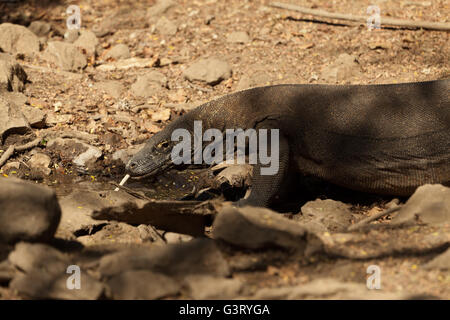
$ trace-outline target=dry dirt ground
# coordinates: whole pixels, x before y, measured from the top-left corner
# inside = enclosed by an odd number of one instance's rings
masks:
[[[166,12],[153,16],[149,11],[156,1],[105,0],[87,1],[26,1],[8,4],[0,2],[0,22],[10,22],[27,26],[33,21],[40,20],[51,24],[52,30],[41,42],[41,52],[46,49],[48,40],[63,41],[66,30],[67,7],[72,4],[80,6],[82,17],[82,30],[103,30],[95,55],[86,54],[88,66],[79,72],[63,71],[39,56],[18,56],[17,61],[24,67],[29,79],[24,92],[28,104],[45,112],[47,116],[46,129],[32,129],[37,138],[49,132],[84,132],[97,137],[96,146],[104,155],[88,169],[80,173],[72,166],[70,153],[43,151],[51,156],[51,173],[37,179],[24,167],[3,174],[36,181],[54,188],[59,196],[67,195],[77,184],[90,184],[105,188],[108,182],[119,182],[123,175],[123,163],[111,159],[114,152],[138,146],[172,120],[200,103],[250,86],[289,83],[344,83],[367,84],[394,83],[448,78],[450,74],[449,32],[395,28],[369,29],[363,24],[316,18],[291,11],[272,8],[267,0],[178,0]],[[417,254],[389,255],[375,259],[352,259],[323,257],[318,260],[299,263],[271,261],[261,267],[234,273],[233,277],[244,281],[251,290],[306,284],[315,279],[328,278],[365,284],[367,267],[374,264],[380,266],[382,273],[383,292],[390,293],[404,292],[446,299],[450,299],[450,276],[448,272],[420,268],[435,256],[436,251]],[[444,0],[386,1],[361,1],[291,0],[294,4],[335,12],[365,15],[368,4],[377,4],[381,9],[381,15],[405,19],[448,22],[450,15],[449,2]],[[183,73],[196,60],[210,57],[229,62],[233,75],[214,86],[186,80]],[[78,239],[87,246],[106,243],[141,243],[139,236],[133,236],[135,227],[111,224],[94,232],[79,232]],[[108,52],[117,44],[127,44],[132,57],[144,58],[151,62],[144,67],[107,71],[102,66],[114,64],[114,59],[108,58]],[[168,198],[188,194],[197,179],[188,172],[185,180],[173,183],[173,177],[160,177],[155,194]],[[145,97],[136,96],[131,89],[137,78],[151,70],[157,71],[167,77],[167,84]],[[355,220],[375,213],[391,199],[370,198],[360,202],[352,201]],[[31,141],[30,137],[12,135],[5,142],[2,149],[13,143]],[[246,32],[249,38],[241,43],[229,41],[232,32]],[[341,54],[350,54],[351,60],[342,70],[335,62]],[[18,298],[17,294],[0,286],[0,299]],[[157,24],[163,15],[177,27],[172,35],[171,26]],[[9,161],[27,161],[26,153]],[[69,231],[62,229],[56,233],[64,239]],[[104,88],[100,85],[114,80],[115,86]]]

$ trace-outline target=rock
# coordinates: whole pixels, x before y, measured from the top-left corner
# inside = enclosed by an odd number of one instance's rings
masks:
[[[85,272],[81,272],[80,279],[81,284],[80,289],[75,289],[69,290],[67,286],[67,281],[71,274],[53,274],[38,272],[33,272],[28,274],[23,274],[16,277],[10,282],[9,288],[16,291],[20,294],[35,299],[47,299],[80,300],[97,300],[103,295],[104,289],[104,285],[90,276]]]
[[[120,149],[122,150],[118,150],[112,154],[112,160],[116,161],[120,161],[123,165],[126,165],[131,157],[127,154],[126,150]]]
[[[307,202],[301,209],[301,214],[294,215],[294,219],[303,225],[307,228],[316,232],[324,232],[328,231],[337,232],[344,232],[351,223],[352,214],[350,210],[350,206],[341,202],[329,199],[323,200],[318,199],[318,200]]]
[[[251,299],[264,300],[294,300],[310,298],[311,299],[352,299],[404,299],[408,297],[406,294],[398,293],[388,293],[378,292],[382,290],[368,290],[365,284],[350,282],[344,282],[329,278],[320,278],[303,285],[295,286],[272,288],[264,288],[259,290]]]
[[[73,159],[72,163],[79,167],[83,168],[87,168],[100,158],[102,156],[102,152],[97,148],[81,141],[76,139],[69,139],[57,138],[53,140],[50,140],[47,145],[47,149],[52,151],[57,152],[66,158]]]
[[[96,49],[99,44],[99,42],[96,36],[92,31],[86,30],[81,30],[80,35],[77,40],[73,42],[74,45],[79,48],[88,56],[95,56],[97,52],[97,49]]]
[[[56,249],[48,245],[42,244],[33,244],[24,242],[20,242],[15,245],[15,250],[10,253],[8,259],[12,265],[26,273],[30,273],[33,271],[47,272],[52,274],[65,273],[67,268],[70,264],[68,257]]]
[[[9,162],[4,165],[3,166],[0,171],[3,173],[10,174],[12,170],[13,171],[18,171],[20,167],[20,162],[16,161],[11,161],[13,162]]]
[[[155,63],[156,62],[152,59],[138,58],[134,57],[132,58],[126,59],[114,62],[108,64],[104,64],[97,67],[97,70],[102,71],[129,70],[127,69],[136,68],[148,68],[152,67]]]
[[[81,70],[85,68],[87,64],[87,61],[84,55],[74,45],[69,43],[51,41],[48,45],[43,57],[48,61],[56,65],[63,70],[72,71],[72,72]]]
[[[212,240],[204,239],[195,239],[191,241],[179,244],[169,244],[165,246],[159,246],[152,248],[138,248],[125,250],[104,256],[100,260],[98,271],[105,276],[114,276],[130,270],[145,270],[163,274],[172,277],[180,278],[193,274],[212,275],[222,277],[229,275],[229,268],[220,251]]]
[[[9,23],[4,23],[0,25],[0,49],[7,53],[16,54],[24,54],[28,56],[32,56],[34,54],[39,52],[39,39],[33,32],[22,26]]]
[[[136,271],[127,271],[114,277],[108,281],[108,285],[111,291],[111,294],[114,299],[125,300],[150,300],[164,298],[164,297],[176,295],[180,289],[180,284],[174,280],[164,275],[143,270]]]
[[[240,80],[238,84],[236,89],[239,90],[243,90],[249,88],[261,86],[271,85],[273,83],[270,74],[266,71],[257,71],[250,76],[244,75]]]
[[[80,289],[76,289],[70,290],[67,286],[67,281],[71,275],[68,271],[68,266],[74,265],[67,256],[52,247],[41,244],[31,244],[22,242],[17,244],[15,250],[11,252],[8,259],[10,263],[25,274],[19,274],[10,282],[10,288],[17,291],[21,294],[32,298],[45,299],[97,299],[102,295],[103,289],[103,285],[96,280],[90,277],[87,273],[80,269]]]
[[[131,91],[135,96],[148,98],[158,93],[162,88],[167,86],[167,78],[162,74],[156,71],[152,71],[144,75],[139,76],[135,83],[131,87]]]
[[[426,264],[424,266],[425,269],[435,269],[446,270],[450,270],[450,248],[443,253],[437,256]]]
[[[51,163],[51,158],[47,155],[43,153],[37,153],[32,156],[28,162],[28,164],[33,172],[40,173],[46,176],[50,175],[51,171],[49,167]]]
[[[227,62],[212,58],[207,59],[202,59],[196,62],[184,71],[184,76],[187,80],[191,81],[198,81],[205,82],[211,85],[215,85],[219,83],[223,80],[230,78],[232,73],[231,66]]]
[[[46,118],[46,124],[50,125],[48,126],[53,126],[61,123],[70,124],[73,122],[74,116],[71,114],[61,114],[49,113]]]
[[[165,35],[172,36],[176,34],[178,28],[177,27],[174,23],[163,16],[157,22],[155,26],[155,27],[159,34]]]
[[[167,243],[180,243],[190,241],[194,238],[192,236],[176,233],[171,232],[167,232],[165,233],[164,234],[164,238]]]
[[[36,107],[32,107],[27,105],[21,105],[21,110],[26,119],[32,128],[37,128],[41,129],[45,127],[46,125],[46,113],[40,109]]]
[[[197,275],[189,276],[184,280],[189,290],[190,297],[196,300],[226,299],[229,300],[236,298],[239,295],[243,288],[243,285],[242,281],[235,279],[217,278],[217,277]]]
[[[163,14],[169,10],[167,9],[169,9],[175,5],[174,1],[170,0],[158,0],[157,3],[148,9],[147,14],[148,17],[152,17],[159,16]]]
[[[357,58],[354,56],[345,53],[340,55],[339,55],[337,59],[331,64],[323,69],[320,78],[328,83],[335,84],[335,83],[350,82],[351,80],[360,79],[362,75],[361,72],[360,66],[357,61]]]
[[[12,133],[24,134],[30,131],[31,129],[27,121],[21,111],[19,107],[0,96],[0,115],[1,113],[0,122],[0,141],[6,138],[6,136]]]
[[[151,242],[155,244],[161,245],[165,245],[166,244],[166,240],[155,228],[150,225],[146,225],[142,224],[137,227],[140,237],[141,238],[143,242]]]
[[[70,29],[72,30],[67,30],[64,34],[64,38],[66,42],[71,43],[73,43],[79,38],[80,34],[79,30],[77,29]]]
[[[248,34],[245,32],[232,32],[232,33],[228,35],[227,40],[228,43],[239,43],[244,44],[250,42],[250,38]]]
[[[61,210],[54,191],[49,188],[26,182],[13,178],[1,178],[0,181],[0,212],[0,242],[9,243],[14,243],[19,241],[44,242],[51,240],[59,224],[61,215]]]
[[[97,89],[105,91],[107,94],[117,99],[119,99],[124,91],[124,87],[119,81],[111,80],[110,81],[106,81],[100,82],[95,85]]]
[[[153,122],[157,122],[166,121],[170,119],[171,113],[170,109],[160,109],[162,110],[154,111],[151,115],[151,119]]]
[[[45,37],[50,33],[51,29],[51,24],[43,21],[33,21],[28,27],[29,30],[33,32],[36,36],[41,37]]]
[[[115,59],[113,60],[127,59],[131,57],[130,51],[127,45],[123,44],[117,44],[108,51],[105,56],[105,59]]]
[[[288,219],[266,208],[252,207],[236,208],[229,206],[222,209],[216,217],[214,221],[212,235],[214,239],[219,239],[236,246],[251,249],[262,249],[270,247],[279,247],[291,249],[296,249],[304,252],[309,241],[313,236],[309,234],[308,230],[303,227],[298,223]]]
[[[103,19],[100,23],[93,25],[92,30],[96,36],[101,38],[114,33],[117,27],[115,19]]]
[[[396,215],[394,217],[391,222],[392,225],[409,225],[418,224],[433,225],[449,223],[450,221],[450,189],[439,184],[432,185],[428,184],[418,188]]]
[[[27,79],[27,75],[21,66],[15,60],[11,55],[4,53],[0,53],[0,92],[5,91],[23,92]]]

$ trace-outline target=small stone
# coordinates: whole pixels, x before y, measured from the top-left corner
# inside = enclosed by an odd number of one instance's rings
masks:
[[[450,222],[450,188],[444,186],[439,184],[427,184],[418,188],[414,193],[402,207],[398,213],[394,217],[391,222],[392,225],[412,225],[416,224],[437,225],[448,223]]]
[[[0,92],[10,91],[17,92],[21,92],[24,90],[27,79],[27,75],[21,66],[16,61],[11,55],[4,53],[0,53]]]
[[[53,41],[48,43],[48,46],[43,56],[46,60],[56,65],[60,68],[67,71],[79,71],[85,68],[87,64],[87,61],[84,55],[73,44]]]
[[[239,43],[244,44],[250,42],[250,38],[248,34],[245,32],[232,32],[232,33],[228,35],[227,40],[228,43]]]
[[[194,238],[193,237],[188,235],[181,234],[170,232],[166,232],[164,235],[164,239],[165,239],[167,243],[180,243],[190,241]]]
[[[37,36],[31,31],[25,27],[9,23],[0,24],[0,51],[2,51],[13,54],[23,54],[31,56],[39,52],[39,40]]]
[[[150,17],[160,16],[163,14],[168,10],[175,5],[175,2],[171,0],[158,0],[156,4],[149,8],[147,14]]]
[[[333,83],[349,82],[354,79],[359,79],[362,75],[359,63],[357,62],[357,58],[354,56],[345,53],[340,55],[339,55],[337,59],[331,64],[323,68],[320,78],[328,83]]]
[[[40,109],[38,108],[25,105],[22,105],[21,110],[26,119],[32,128],[37,128],[41,129],[45,127],[46,123],[46,113]]]
[[[304,252],[308,243],[309,238],[317,238],[297,222],[290,220],[277,213],[265,208],[251,207],[235,208],[230,206],[224,208],[219,212],[214,221],[212,234],[214,239],[219,239],[236,246],[251,249],[262,249],[270,247],[279,247],[299,250]]]
[[[100,82],[95,84],[95,87],[106,92],[109,95],[117,99],[119,99],[124,91],[124,87],[121,82],[113,80],[108,80],[110,81],[106,81]]]
[[[152,272],[143,270],[136,271],[127,271],[114,277],[108,281],[108,285],[111,291],[112,298],[122,300],[153,300],[175,295],[180,291],[180,284],[174,280],[162,274]]]
[[[187,80],[191,81],[198,81],[205,82],[211,85],[215,85],[219,83],[223,80],[230,78],[232,73],[231,66],[226,62],[218,59],[212,58],[202,59],[196,62],[184,71],[184,76]]]
[[[28,29],[32,31],[36,36],[41,37],[45,37],[49,34],[51,30],[51,26],[49,23],[42,21],[33,21],[28,27]]]
[[[167,78],[162,74],[156,71],[152,71],[144,75],[139,76],[135,83],[131,87],[131,92],[137,97],[142,97],[147,98],[155,95],[163,89],[161,88],[167,87]]]
[[[237,297],[242,290],[243,289],[243,285],[242,281],[235,279],[217,278],[217,277],[198,275],[192,275],[194,276],[189,276],[184,280],[188,287],[190,292],[190,295],[193,299],[198,300],[225,299],[230,300]]]
[[[174,23],[163,16],[158,21],[155,26],[157,31],[161,34],[163,35],[167,35],[172,36],[170,35],[175,35],[177,31],[177,27]]]
[[[69,29],[71,30],[67,30],[64,34],[64,37],[65,41],[69,43],[73,43],[79,38],[80,34],[79,30],[75,29]]]
[[[28,164],[30,167],[30,169],[36,172],[44,174],[46,176],[50,175],[51,171],[49,167],[51,163],[51,158],[47,155],[43,153],[37,153],[32,156],[28,162]]]
[[[58,153],[65,158],[71,159],[74,164],[82,168],[87,168],[96,161],[102,156],[102,152],[97,148],[81,141],[76,139],[67,139],[58,138],[49,141],[47,145],[47,149],[53,152],[57,152]]]
[[[45,242],[51,240],[60,222],[61,212],[55,193],[52,189],[44,187],[13,178],[0,178],[0,211],[0,242],[9,243],[14,243],[20,241],[34,241]]]
[[[127,45],[123,44],[118,44],[113,47],[106,53],[105,58],[108,59],[120,60],[121,59],[127,59],[131,57],[130,51]]]
[[[22,113],[19,107],[7,100],[0,96],[0,114],[2,115],[0,118],[0,141],[6,138],[9,134],[14,133],[24,134],[30,131],[31,129],[26,119]]]
[[[76,47],[80,48],[87,56],[95,56],[97,51],[97,47],[99,44],[99,42],[96,36],[92,31],[86,30],[81,30],[80,35],[77,40],[73,43]]]

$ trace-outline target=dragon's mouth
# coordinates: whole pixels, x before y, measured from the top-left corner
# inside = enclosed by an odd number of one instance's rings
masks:
[[[163,164],[154,168],[149,171],[142,174],[138,174],[130,175],[132,179],[138,180],[147,178],[158,175],[160,173],[164,171],[172,166],[171,162],[166,162],[168,163],[163,163]]]

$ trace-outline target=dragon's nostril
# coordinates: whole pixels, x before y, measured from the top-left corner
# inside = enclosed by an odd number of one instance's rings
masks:
[[[137,165],[136,162],[132,162],[129,164],[129,168],[134,169],[138,166]]]

